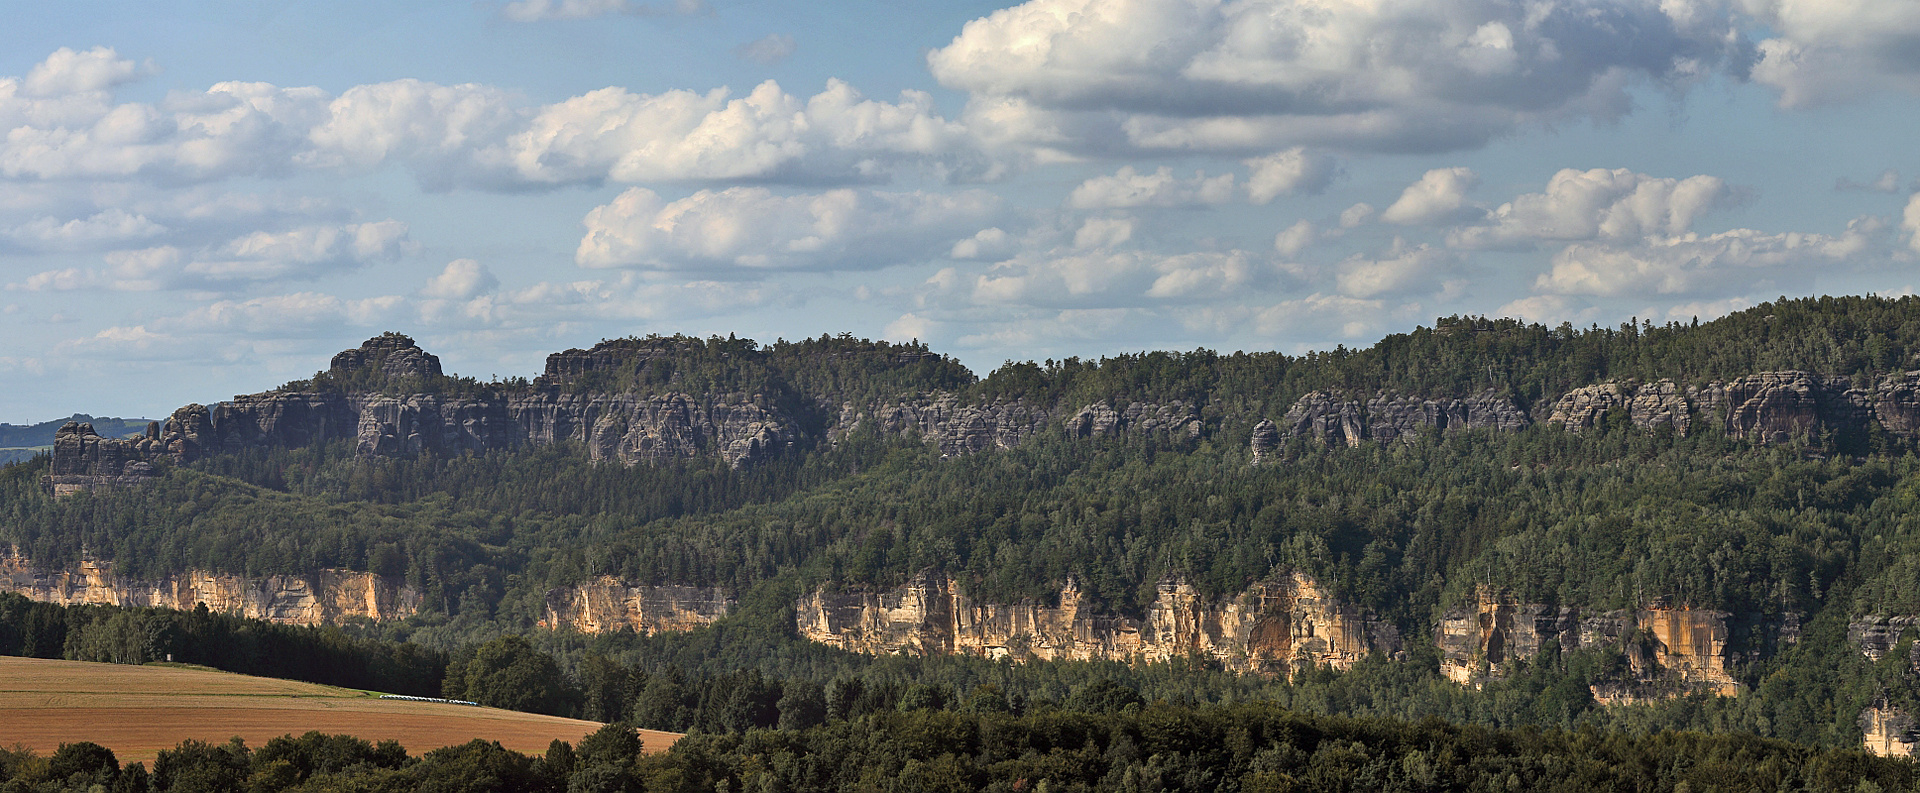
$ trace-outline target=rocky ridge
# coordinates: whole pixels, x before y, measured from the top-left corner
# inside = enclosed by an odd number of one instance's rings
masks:
[[[578,388],[598,375],[677,354],[687,343],[671,339],[624,339],[549,355],[545,372],[528,388],[483,390],[477,395],[432,392],[390,393],[391,386],[431,386],[443,377],[438,360],[400,334],[385,334],[335,356],[323,378],[334,387],[294,388],[244,395],[209,406],[187,404],[131,442],[99,438],[83,425],[75,426],[55,448],[52,487],[61,495],[94,486],[134,483],[152,475],[155,461],[188,462],[210,455],[266,447],[295,448],[349,439],[363,455],[479,452],[569,441],[582,444],[590,459],[653,464],[713,455],[737,467],[750,466],[817,439],[832,441],[870,423],[889,434],[922,438],[949,455],[1012,448],[1052,426],[1084,438],[1150,434],[1196,439],[1204,430],[1197,406],[1183,402],[1086,405],[1057,423],[1049,408],[1013,398],[968,405],[958,395],[934,390],[868,404],[840,403],[835,420],[824,421],[769,394],[740,392],[608,391]],[[931,354],[910,351],[897,356],[899,365],[913,365]]]
[[[405,618],[419,612],[420,595],[402,580],[346,570],[323,570],[312,576],[282,575],[253,578],[198,570],[147,581],[117,574],[109,561],[82,561],[69,568],[51,569],[38,566],[16,551],[0,557],[0,591],[15,592],[35,601],[65,605],[94,604],[191,610],[202,603],[213,611],[276,622],[301,625],[339,624],[353,619],[388,620]]]
[[[1144,621],[1088,610],[1073,578],[1064,583],[1057,606],[1031,601],[1009,604],[981,603],[963,593],[955,580],[924,574],[893,590],[835,593],[817,589],[795,603],[797,629],[803,637],[837,648],[872,654],[958,654],[1018,660],[1165,660],[1194,656],[1210,658],[1240,672],[1288,673],[1306,664],[1348,668],[1372,652],[1397,653],[1401,645],[1397,629],[1336,600],[1323,586],[1298,572],[1279,575],[1234,597],[1214,602],[1182,580],[1162,581]]]

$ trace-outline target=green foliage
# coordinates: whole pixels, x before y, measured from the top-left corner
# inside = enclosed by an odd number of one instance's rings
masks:
[[[522,636],[502,636],[479,646],[470,656],[459,659],[449,666],[445,687],[446,697],[471,700],[487,706],[565,716],[573,711],[573,693],[567,686],[552,656],[536,649]]]

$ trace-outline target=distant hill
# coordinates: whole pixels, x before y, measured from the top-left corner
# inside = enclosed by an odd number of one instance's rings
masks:
[[[152,419],[134,418],[97,417],[77,412],[69,417],[55,419],[30,425],[19,425],[0,423],[0,449],[51,446],[57,428],[69,421],[91,423],[97,433],[103,437],[127,437],[145,432]]]

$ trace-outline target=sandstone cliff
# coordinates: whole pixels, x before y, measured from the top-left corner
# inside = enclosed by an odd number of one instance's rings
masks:
[[[1916,733],[1914,717],[1911,713],[1883,702],[1878,702],[1864,710],[1859,719],[1863,734],[1863,743],[1866,751],[1877,756],[1890,757],[1914,757],[1916,742],[1920,742],[1920,734]]]
[[[1448,432],[1471,429],[1520,430],[1531,422],[1525,411],[1511,399],[1491,390],[1464,398],[1432,398],[1382,393],[1363,401],[1322,390],[1307,393],[1294,402],[1277,427],[1283,436],[1309,438],[1332,445],[1356,446],[1365,439],[1413,441],[1426,427]]]
[[[1556,399],[1548,422],[1577,433],[1592,427],[1610,410],[1623,407],[1634,426],[1648,430],[1665,426],[1684,436],[1698,421],[1718,422],[1729,434],[1765,443],[1781,443],[1796,437],[1817,437],[1824,432],[1860,431],[1875,422],[1892,434],[1910,438],[1920,437],[1920,371],[1890,376],[1871,390],[1854,388],[1848,379],[1801,371],[1763,372],[1683,389],[1667,379],[1644,385],[1634,381],[1611,381],[1575,389]]]
[[[1239,596],[1216,602],[1203,598],[1185,581],[1163,581],[1144,621],[1091,612],[1084,607],[1076,581],[1064,584],[1057,606],[1038,603],[996,604],[980,603],[962,593],[954,580],[923,575],[894,590],[832,594],[817,590],[796,603],[796,622],[800,635],[823,644],[864,653],[961,654],[1014,659],[1134,660],[1159,661],[1195,656],[1216,660],[1233,670],[1245,672],[1288,672],[1306,663],[1346,668],[1372,652],[1398,653],[1398,631],[1333,599],[1318,583],[1297,572],[1255,586]]]
[[[1570,606],[1557,607],[1521,602],[1508,593],[1481,586],[1472,605],[1450,611],[1438,622],[1435,640],[1442,654],[1442,674],[1459,684],[1476,686],[1487,680],[1503,677],[1514,661],[1530,659],[1552,639],[1565,649],[1614,648],[1626,655],[1630,677],[1621,680],[1595,681],[1594,694],[1603,702],[1628,702],[1702,690],[1725,696],[1735,696],[1739,686],[1731,672],[1734,665],[1798,639],[1798,622],[1794,617],[1735,616],[1724,612],[1657,603],[1641,609],[1586,612]]]
[[[1920,617],[1901,615],[1890,616],[1872,615],[1854,619],[1849,623],[1848,636],[1849,642],[1859,649],[1868,659],[1878,662],[1894,651],[1903,634],[1909,630],[1920,629]],[[1910,648],[1910,662],[1915,672],[1920,672],[1920,642],[1915,642]]]
[[[567,627],[585,633],[613,632],[628,629],[644,635],[667,631],[689,630],[710,624],[725,616],[735,602],[723,589],[685,586],[633,586],[607,575],[582,584],[550,590],[547,595],[545,615],[538,624],[545,628]]]
[[[68,569],[44,569],[17,553],[0,556],[0,591],[16,592],[36,601],[66,605],[88,604],[169,608],[190,611],[203,602],[210,610],[288,624],[309,625],[337,624],[356,618],[379,620],[402,619],[418,612],[421,596],[403,582],[368,573],[327,569],[312,577],[283,575],[254,578],[196,571],[150,580],[140,580],[116,574],[110,561],[83,561]]]
[[[138,440],[103,438],[97,435],[91,424],[69,421],[55,432],[50,471],[47,481],[56,496],[63,496],[79,490],[96,487],[138,484],[154,477],[157,473],[148,461],[150,452],[142,448],[144,444],[150,446],[158,435],[157,427],[149,427],[148,435]]]
[[[62,495],[89,486],[140,481],[160,458],[185,463],[208,455],[268,447],[296,448],[349,439],[363,455],[479,452],[569,441],[580,443],[591,459],[635,464],[713,456],[741,468],[820,439],[832,441],[870,422],[887,434],[923,438],[948,455],[1011,448],[1048,429],[1085,437],[1153,436],[1192,439],[1204,432],[1198,405],[1183,402],[1086,405],[1062,418],[1048,407],[1014,398],[970,404],[951,392],[928,391],[863,402],[829,402],[833,395],[673,390],[682,377],[671,358],[688,353],[693,341],[681,339],[623,339],[549,355],[545,372],[529,385],[485,387],[444,377],[438,360],[402,335],[388,333],[334,356],[331,368],[309,382],[211,405],[187,405],[134,441],[102,439],[78,424],[55,449],[54,489]],[[915,366],[940,356],[909,350],[881,363],[885,366]],[[620,390],[618,375],[666,385],[642,391]],[[823,410],[808,407],[810,399],[830,406]],[[633,374],[657,363],[658,372]]]

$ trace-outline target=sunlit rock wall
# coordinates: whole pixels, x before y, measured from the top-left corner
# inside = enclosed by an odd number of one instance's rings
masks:
[[[418,612],[420,595],[402,582],[363,572],[324,569],[312,577],[284,575],[251,578],[229,574],[194,571],[153,580],[134,579],[114,573],[111,562],[85,560],[69,568],[50,569],[37,566],[20,554],[0,555],[0,591],[16,592],[36,601],[65,605],[93,604],[190,610],[203,603],[213,611],[289,624],[308,625],[338,624],[358,617],[377,621],[406,618]]]
[[[1094,612],[1084,606],[1077,583],[1069,578],[1055,605],[1029,601],[1013,604],[982,603],[964,594],[953,580],[922,575],[892,590],[832,593],[819,589],[796,603],[797,628],[804,637],[828,645],[863,653],[968,654],[995,658],[1164,661],[1184,657],[1212,658],[1239,672],[1285,672],[1305,663],[1347,668],[1371,652],[1397,653],[1400,648],[1398,631],[1391,627],[1339,602],[1306,575],[1293,573],[1256,585],[1238,596],[1221,600],[1206,599],[1185,581],[1163,581],[1144,621]]]
[[[548,628],[569,628],[586,633],[612,632],[627,629],[643,634],[694,629],[713,623],[728,613],[734,602],[724,589],[687,586],[651,586],[631,585],[610,576],[603,576],[579,585],[554,589],[547,593],[545,615],[539,625]]]

